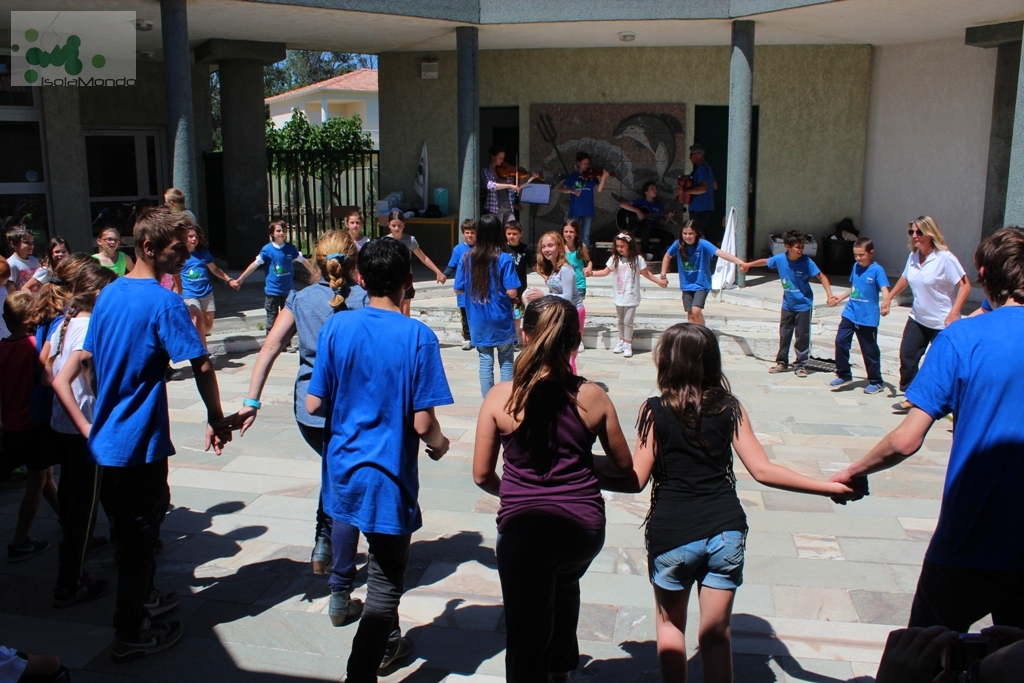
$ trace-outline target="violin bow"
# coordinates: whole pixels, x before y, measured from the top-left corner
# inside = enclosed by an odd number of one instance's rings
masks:
[[[538,128],[543,139],[547,142],[551,144],[562,166],[566,176],[568,176],[570,172],[556,144],[557,132],[554,126],[552,118],[550,114],[540,114],[538,118]]]

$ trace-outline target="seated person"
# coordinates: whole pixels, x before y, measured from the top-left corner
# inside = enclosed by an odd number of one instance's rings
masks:
[[[650,251],[650,240],[652,236],[659,238],[659,250],[661,254],[675,238],[670,232],[659,227],[659,224],[665,224],[674,216],[674,212],[669,212],[664,216],[657,218],[648,218],[649,215],[662,213],[664,209],[662,205],[657,202],[657,185],[655,181],[649,181],[643,185],[642,190],[643,197],[636,199],[631,202],[623,201],[619,203],[622,208],[634,212],[642,222],[634,235],[640,239],[640,249],[643,256],[648,260],[656,258]]]

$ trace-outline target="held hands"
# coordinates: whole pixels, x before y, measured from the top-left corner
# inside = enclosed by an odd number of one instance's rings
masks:
[[[828,307],[834,307],[839,304],[839,299],[834,295],[830,295],[827,300]]]
[[[241,284],[241,281],[237,279],[231,279],[228,283],[230,287],[239,292]]]
[[[244,436],[245,432],[250,428],[255,421],[258,413],[257,409],[250,406],[245,406],[235,414],[237,421],[232,427],[238,429],[240,436]]]
[[[668,284],[667,276],[663,273],[658,280],[657,283],[660,288],[667,288]]]
[[[205,451],[209,451],[212,447],[216,455],[220,456],[225,445],[232,440],[232,431],[237,428],[239,421],[238,412],[218,420],[209,421],[206,428],[205,443]]]
[[[886,299],[881,303],[880,308],[880,315],[884,317],[888,315],[890,311],[890,300]]]
[[[447,278],[444,274],[443,272],[438,272],[437,275],[436,280],[439,284],[443,284],[446,282]]]
[[[741,272],[746,273],[750,270],[751,266],[748,262],[745,262],[741,264],[740,263],[739,268]]]
[[[591,277],[594,275],[593,270],[591,267],[585,267],[583,272],[585,277]]]
[[[830,482],[837,484],[851,493],[841,491],[836,495],[830,495],[832,501],[843,506],[848,502],[859,500],[870,494],[867,476],[854,476],[850,474],[849,470],[845,470],[831,477]]]

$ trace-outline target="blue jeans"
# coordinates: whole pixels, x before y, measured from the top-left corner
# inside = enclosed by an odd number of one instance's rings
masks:
[[[593,249],[593,244],[590,237],[593,216],[579,216],[574,218],[580,223],[580,227],[582,243],[586,245],[589,251]]]
[[[494,351],[497,350],[498,359],[500,370],[500,381],[511,381],[513,373],[514,347],[512,343],[495,346],[476,347],[480,359],[479,371],[482,394],[484,398],[494,384]]]
[[[856,334],[863,356],[869,381],[873,385],[881,385],[883,382],[880,363],[880,351],[877,341],[877,334],[878,328],[855,324],[844,316],[840,323],[835,340],[836,370],[837,377],[848,381],[852,379],[852,373],[850,363],[850,354],[853,336]]]

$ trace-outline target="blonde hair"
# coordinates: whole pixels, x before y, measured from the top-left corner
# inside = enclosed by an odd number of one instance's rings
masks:
[[[316,246],[314,254],[317,266],[328,281],[330,288],[336,293],[330,304],[335,311],[339,310],[345,302],[345,298],[340,292],[351,277],[356,265],[357,248],[346,230],[333,229],[322,235]]]
[[[168,205],[183,205],[185,202],[185,196],[182,190],[172,187],[167,190],[164,194],[164,202]]]
[[[561,233],[556,231],[551,231],[544,234],[538,241],[535,270],[539,274],[545,278],[550,277],[554,272],[558,272],[563,265],[568,265],[566,254],[566,243]],[[558,248],[554,264],[551,264],[543,255],[541,248],[542,244],[546,238],[551,238],[555,243]]]
[[[3,309],[4,316],[10,323],[15,324],[27,330],[34,327],[32,320],[35,295],[25,290],[12,293],[5,299]]]
[[[0,255],[0,279],[9,279],[12,273],[8,262],[6,258]]]
[[[943,251],[949,251],[948,247],[940,230],[934,218],[927,216],[921,216],[909,223],[907,228],[912,228],[916,227],[921,233],[930,238],[935,249]],[[915,251],[912,236],[909,241],[909,248],[911,252]]]

